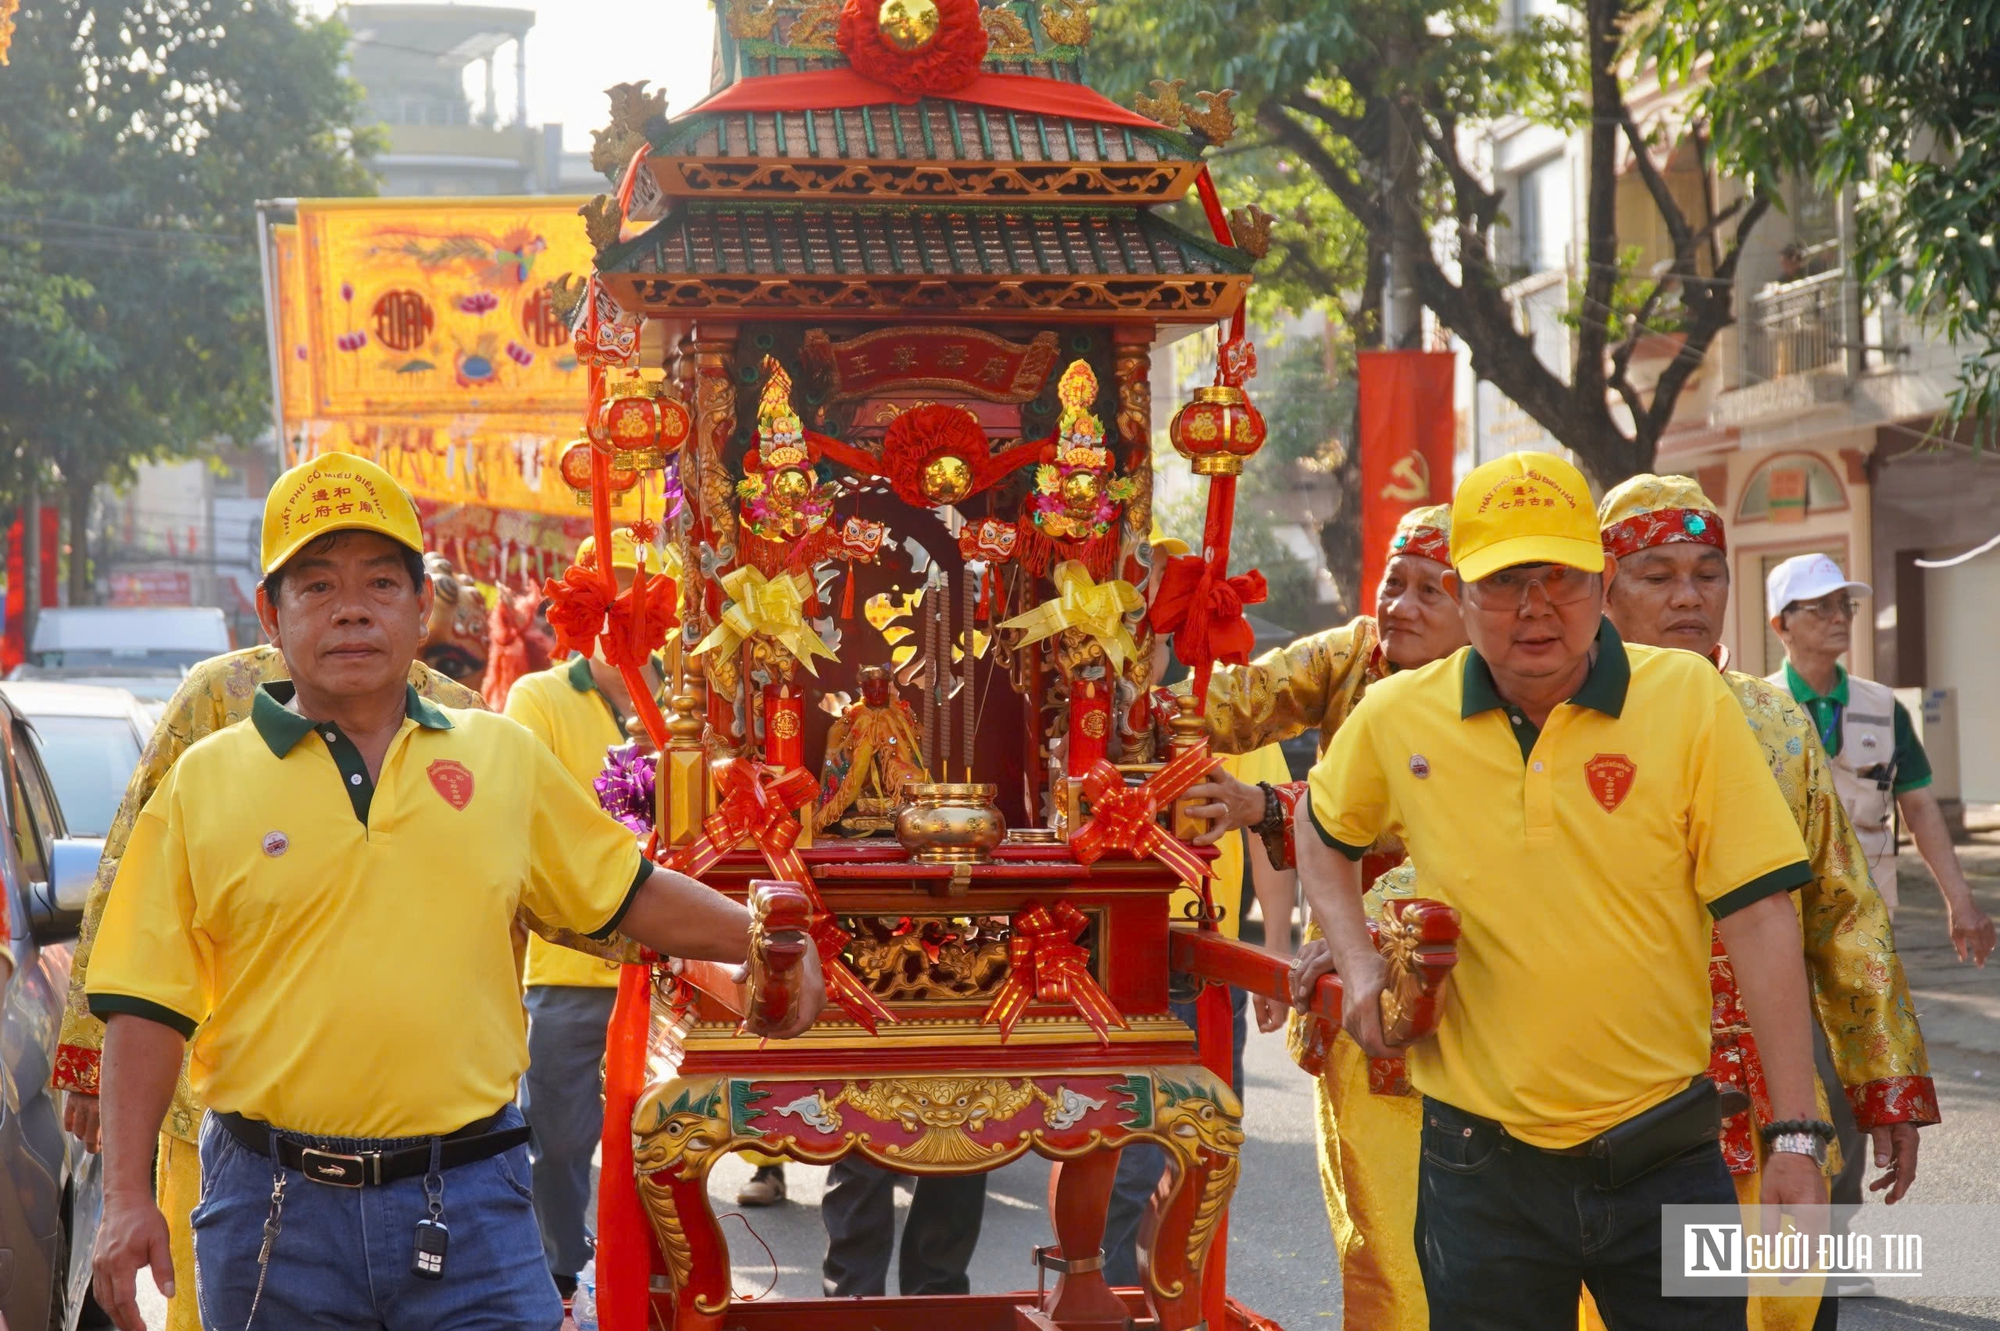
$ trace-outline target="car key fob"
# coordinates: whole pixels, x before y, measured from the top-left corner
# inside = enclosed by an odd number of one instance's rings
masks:
[[[430,1280],[442,1280],[448,1243],[448,1230],[444,1224],[434,1219],[423,1219],[415,1226],[415,1251],[411,1271],[415,1277]]]

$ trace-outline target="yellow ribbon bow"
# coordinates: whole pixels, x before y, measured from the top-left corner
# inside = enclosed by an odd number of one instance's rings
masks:
[[[813,656],[837,659],[836,655],[804,620],[804,607],[814,588],[808,575],[799,572],[768,579],[757,568],[744,566],[724,574],[720,583],[730,602],[716,628],[694,649],[696,655],[717,648],[735,650],[747,639],[760,635],[773,639],[788,650],[795,659],[816,676]]]
[[[1103,648],[1114,670],[1121,669],[1126,659],[1138,656],[1137,645],[1124,623],[1124,615],[1140,610],[1145,602],[1136,588],[1126,581],[1116,579],[1095,583],[1081,561],[1065,561],[1056,567],[1053,577],[1059,595],[1001,624],[999,628],[1023,630],[1020,646],[1030,645],[1069,629],[1079,629],[1094,638]]]

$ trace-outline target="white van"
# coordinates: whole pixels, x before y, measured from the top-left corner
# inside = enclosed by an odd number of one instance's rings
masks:
[[[155,711],[170,698],[190,666],[232,650],[231,634],[222,610],[215,607],[48,607],[37,614],[26,662],[11,673],[13,679],[63,679],[127,688]]]

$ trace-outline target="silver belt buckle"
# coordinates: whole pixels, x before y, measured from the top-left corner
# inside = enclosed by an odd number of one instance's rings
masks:
[[[368,1158],[358,1154],[336,1153],[309,1148],[302,1148],[300,1170],[308,1179],[325,1185],[355,1188],[360,1188],[366,1183]]]

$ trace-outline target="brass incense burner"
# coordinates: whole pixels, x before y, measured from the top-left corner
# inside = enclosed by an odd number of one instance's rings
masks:
[[[915,860],[922,863],[965,864],[986,862],[1006,831],[996,804],[997,786],[985,783],[912,783],[904,789],[911,802],[896,817],[896,837]]]

